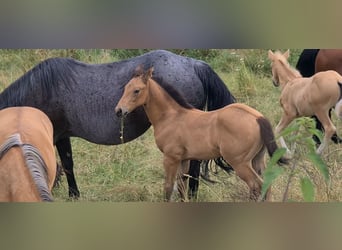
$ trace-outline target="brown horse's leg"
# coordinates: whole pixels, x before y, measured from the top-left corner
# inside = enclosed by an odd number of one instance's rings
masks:
[[[173,190],[176,177],[178,170],[181,164],[181,161],[164,155],[164,159],[165,179],[164,189],[165,193],[165,201],[170,201]]]
[[[186,160],[181,162],[181,167],[178,176],[177,181],[178,191],[181,197],[181,201],[186,201],[186,195],[188,183],[188,177],[183,174],[187,174],[189,171],[190,161]]]
[[[328,115],[328,112],[323,110],[319,110],[315,114],[322,124],[325,132],[324,133],[323,142],[316,151],[318,153],[316,154],[321,154],[326,146],[327,146],[329,142],[332,137],[336,132],[336,128],[330,119]]]
[[[250,199],[256,201],[257,201],[259,197],[261,194],[261,189],[263,181],[262,180],[258,174],[256,173],[252,167],[252,164],[249,162],[244,162],[234,166],[236,173],[242,180],[246,182],[246,183],[249,187],[250,191]]]

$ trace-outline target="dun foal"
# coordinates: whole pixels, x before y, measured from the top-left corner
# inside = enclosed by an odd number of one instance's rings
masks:
[[[143,106],[148,117],[154,128],[155,143],[164,155],[165,181],[165,199],[169,202],[177,174],[187,173],[189,159],[206,160],[222,156],[234,169],[239,177],[246,182],[250,190],[250,198],[255,200],[259,198],[263,181],[261,175],[265,167],[264,157],[266,149],[271,156],[277,148],[270,123],[261,113],[243,104],[231,104],[222,109],[206,112],[195,109],[183,100],[181,95],[170,86],[165,89],[152,79],[153,67],[144,73],[141,68],[125,87],[124,93],[114,110],[118,116],[125,116],[138,107]],[[180,186],[186,186],[179,177]],[[278,163],[286,163],[283,157]],[[270,194],[268,190],[266,197],[266,201]],[[180,192],[182,199],[184,199],[184,193]]]
[[[342,103],[341,99],[342,89],[342,76],[335,71],[331,70],[317,73],[311,77],[307,78],[303,78],[298,71],[291,67],[288,62],[289,54],[289,50],[282,54],[282,53],[278,51],[274,53],[269,49],[268,54],[272,67],[272,79],[275,86],[280,86],[281,89],[280,104],[283,110],[282,116],[274,132],[278,134],[296,118],[304,116],[311,116],[315,115],[320,122],[321,122],[325,132],[323,142],[318,148],[316,152],[320,155],[324,149],[336,132],[336,128],[329,117],[329,109],[335,107],[336,115],[340,118],[342,118]],[[289,150],[282,136],[280,139],[281,145],[289,151]]]
[[[4,109],[0,111],[0,195],[0,201],[17,202],[52,201],[51,191],[56,175],[56,161],[53,140],[53,128],[51,122],[44,113],[37,109],[29,107],[13,107]]]

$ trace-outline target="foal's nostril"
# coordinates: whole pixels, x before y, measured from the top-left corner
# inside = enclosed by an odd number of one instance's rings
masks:
[[[116,113],[117,117],[120,117],[118,118],[122,117],[122,109],[118,109],[117,111],[116,109]]]

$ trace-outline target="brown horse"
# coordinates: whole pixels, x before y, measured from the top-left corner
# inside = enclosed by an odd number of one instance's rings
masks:
[[[338,117],[342,117],[341,98],[341,92],[342,76],[335,71],[326,71],[317,73],[311,77],[302,77],[298,71],[290,66],[288,62],[289,50],[282,54],[282,53],[278,51],[274,53],[269,49],[268,56],[272,65],[272,79],[275,86],[280,86],[281,90],[280,103],[284,111],[280,121],[275,130],[277,135],[296,118],[304,116],[311,116],[315,115],[322,124],[325,132],[323,143],[317,148],[317,153],[321,154],[323,150],[329,141],[336,132],[336,128],[329,117],[329,109],[335,106],[335,111]],[[283,138],[281,137],[280,139],[282,146],[286,148],[289,151]]]
[[[330,70],[334,70],[338,72],[338,73],[342,75],[342,50],[340,49],[320,49],[317,54],[315,62],[315,70],[316,74],[318,72]]]
[[[264,157],[266,149],[271,156],[277,148],[271,125],[263,115],[254,109],[243,104],[231,104],[221,109],[208,112],[201,111],[190,106],[178,92],[170,86],[162,87],[152,79],[153,67],[143,73],[141,68],[125,87],[123,95],[116,107],[115,111],[118,116],[125,116],[140,106],[144,107],[146,113],[154,129],[155,140],[158,147],[164,155],[163,162],[166,174],[165,179],[165,201],[170,200],[177,174],[181,175],[187,172],[189,159],[206,160],[222,156],[229,165],[233,167],[239,177],[246,182],[250,190],[250,198],[254,200],[258,199],[263,181],[261,175],[265,167]],[[179,186],[186,186],[179,177]],[[184,193],[179,190],[183,201],[185,197]],[[266,200],[269,199],[270,191],[266,195]],[[278,163],[285,163],[283,157]]]
[[[27,201],[52,201],[51,191],[56,174],[56,160],[53,142],[53,128],[51,122],[44,113],[37,109],[29,107],[13,107],[0,110],[0,144],[0,201],[22,202]]]

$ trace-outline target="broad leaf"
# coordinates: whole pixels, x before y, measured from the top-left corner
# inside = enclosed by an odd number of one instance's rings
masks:
[[[266,169],[263,176],[264,181],[262,187],[262,197],[264,197],[268,189],[277,177],[284,173],[284,169],[276,165],[269,165]]]
[[[309,152],[308,155],[307,155],[310,160],[320,171],[324,177],[326,182],[330,181],[329,180],[329,170],[327,166],[322,159],[317,153],[313,152]]]
[[[314,187],[310,179],[306,177],[302,178],[301,178],[300,184],[301,182],[301,188],[304,200],[307,202],[313,202],[314,200]]]

